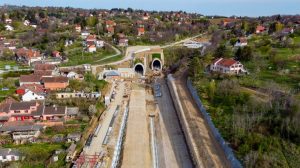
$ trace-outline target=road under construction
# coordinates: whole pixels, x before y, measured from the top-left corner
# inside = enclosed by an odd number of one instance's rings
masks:
[[[135,67],[136,73],[136,77],[131,79],[115,79],[113,100],[107,107],[93,135],[90,136],[82,153],[74,163],[78,167],[100,167],[145,168],[151,167],[158,168],[189,168],[198,167],[203,168],[210,167],[233,167],[221,146],[217,141],[213,134],[211,129],[195,102],[187,86],[187,79],[185,73],[177,76],[171,80],[162,74],[158,75],[151,75],[138,72],[138,67]],[[163,55],[161,50],[152,49],[151,52],[147,50],[147,54],[136,53],[136,57],[140,61],[134,61],[135,65],[148,66],[147,69],[162,71]]]

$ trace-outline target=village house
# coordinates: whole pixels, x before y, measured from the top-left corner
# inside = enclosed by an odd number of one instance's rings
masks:
[[[128,45],[128,39],[126,38],[120,38],[118,42],[118,45],[122,47],[127,47]]]
[[[3,122],[12,121],[21,121],[32,120],[33,118],[31,114],[32,112],[36,111],[39,105],[37,102],[13,102],[9,103],[4,103],[0,104],[0,119],[1,117]],[[3,119],[7,119],[6,121]]]
[[[144,13],[142,17],[142,20],[146,20],[145,21],[149,20],[150,16],[148,13]]]
[[[84,39],[86,39],[88,35],[89,37],[90,33],[88,31],[84,31],[82,32],[81,33],[81,37]]]
[[[13,31],[15,29],[13,27],[9,25],[5,25],[5,29],[8,31]]]
[[[17,149],[5,148],[0,148],[0,162],[8,162],[21,160],[21,154]]]
[[[38,75],[44,77],[58,76],[60,74],[59,70],[57,66],[53,64],[49,64],[45,63],[46,64],[40,63],[34,65],[34,75]]]
[[[235,44],[235,47],[242,47],[247,46],[248,42],[247,44],[247,38],[243,37],[240,37]]]
[[[6,24],[11,24],[12,23],[12,19],[8,18],[6,18],[5,21]]]
[[[139,27],[138,29],[137,27],[138,36],[141,36],[145,34],[145,30],[144,27]]]
[[[38,75],[34,75],[33,74],[29,75],[21,75],[19,79],[19,83],[21,87],[23,85],[26,84],[41,84],[41,80],[42,76]]]
[[[31,142],[35,141],[36,138],[38,138],[41,132],[44,128],[44,127],[40,125],[36,125],[31,121],[14,121],[12,122],[8,122],[3,124],[3,125],[0,129],[0,133],[4,135],[11,135],[14,141],[21,142],[27,141]]]
[[[30,90],[34,92],[40,92],[38,93],[45,92],[43,85],[39,84],[23,84],[23,85],[16,89],[16,94],[20,95],[21,96],[25,94],[27,90]]]
[[[91,45],[87,47],[87,51],[91,53],[98,51],[97,50],[96,46],[95,45]]]
[[[26,90],[26,92],[23,96],[22,94],[22,101],[27,101],[40,100],[44,100],[45,98],[45,94],[42,90],[42,92],[36,91]]]
[[[266,31],[266,28],[264,26],[260,25],[259,24],[256,28],[256,34],[258,34],[262,33]]]
[[[53,90],[57,90],[64,89],[69,85],[69,79],[66,77],[60,76],[56,76],[58,77],[44,77],[42,78],[42,82],[44,85],[45,89]]]
[[[81,133],[77,132],[73,133],[69,133],[67,136],[67,141],[70,142],[75,142],[75,143],[79,141],[81,138]]]
[[[59,99],[63,99],[78,98],[96,99],[100,97],[101,95],[101,93],[97,92],[88,93],[80,92],[63,92],[61,93],[56,93],[56,98]]]
[[[40,52],[36,50],[24,48],[21,48],[16,51],[16,60],[20,62],[27,63],[29,65],[30,65],[34,62],[43,60],[42,59],[42,57]]]
[[[53,51],[52,54],[53,57],[61,57],[61,53],[58,51]]]
[[[114,28],[116,25],[116,23],[115,22],[111,20],[107,20],[106,22],[105,20],[105,27],[108,34],[110,35],[114,34]]]
[[[234,59],[218,58],[220,59],[216,59],[210,66],[210,71],[215,72],[217,72],[225,74],[236,74],[247,73],[247,72],[244,68],[242,64],[238,61],[232,60]]]
[[[76,144],[72,143],[68,149],[67,150],[66,162],[70,162],[75,158],[76,154]]]
[[[81,32],[81,26],[79,25],[75,25],[75,31],[79,33]]]

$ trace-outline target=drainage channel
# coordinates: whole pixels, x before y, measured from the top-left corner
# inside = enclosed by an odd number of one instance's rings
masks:
[[[150,116],[149,114],[150,120],[150,126],[151,142],[151,150],[152,156],[153,168],[158,168],[158,161],[157,148],[155,129],[155,123],[154,118],[155,120],[155,115],[151,114]]]

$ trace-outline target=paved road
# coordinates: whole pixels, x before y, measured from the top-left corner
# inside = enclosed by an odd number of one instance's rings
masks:
[[[186,74],[176,79],[177,90],[187,121],[189,121],[189,125],[193,138],[195,141],[196,148],[199,152],[204,167],[214,167],[218,168],[225,167],[231,167],[223,151],[217,142],[214,138],[205,120],[201,114],[197,106],[187,88],[186,83]]]
[[[124,147],[122,164],[121,168],[148,168],[152,167],[151,165],[150,140],[148,128],[146,106],[146,97],[145,88],[141,87],[134,86],[130,96],[129,111],[128,123],[126,133],[126,137]]]
[[[164,159],[161,159],[159,167],[164,168],[162,167],[169,168],[167,167],[178,168],[189,168],[194,167],[185,141],[184,135],[181,129],[177,114],[175,110],[171,96],[165,81],[164,79],[160,79],[159,82],[161,85],[162,97],[156,98],[157,100],[160,113],[159,114],[159,123],[160,127],[161,139],[159,139],[160,146],[163,146],[159,150],[159,155]]]
[[[96,137],[94,137],[89,147],[85,147],[84,150],[85,151],[87,155],[94,155],[95,153],[99,153],[104,150],[102,144],[106,135],[107,129],[108,131],[109,125],[110,123],[114,113],[117,106],[122,104],[123,97],[125,86],[123,82],[119,84],[119,89],[115,92],[117,92],[115,99],[109,106],[107,110],[105,112],[105,117],[101,123],[101,128]]]
[[[204,34],[199,34],[191,37],[189,37],[187,38],[179,41],[177,42],[173,42],[173,43],[161,46],[161,48],[164,48],[162,49],[172,47],[179,44],[183,43],[195,38],[202,36]]]

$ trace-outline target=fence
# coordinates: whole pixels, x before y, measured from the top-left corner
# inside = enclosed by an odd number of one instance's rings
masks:
[[[128,115],[128,112],[129,110],[127,106],[125,109],[125,111],[122,119],[121,126],[118,137],[117,143],[115,147],[114,155],[113,156],[111,168],[116,168],[118,166],[120,158],[120,155],[123,143],[123,138],[125,134],[126,127]]]
[[[191,81],[189,80],[188,79],[187,84],[188,88],[199,109],[207,123],[214,137],[220,145],[221,147],[224,151],[227,158],[230,162],[233,168],[240,168],[242,167],[240,162],[237,160],[232,151],[232,150],[227,144],[221,135],[218,130],[214,125],[211,119],[211,118],[207,112],[200,99],[196,90],[192,85]]]

